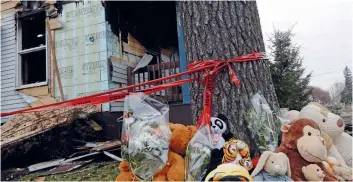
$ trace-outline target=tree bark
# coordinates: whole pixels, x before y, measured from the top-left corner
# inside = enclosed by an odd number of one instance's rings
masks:
[[[217,1],[205,2],[186,1],[177,3],[181,14],[181,22],[183,27],[185,44],[187,59],[189,63],[196,60],[221,59],[225,60],[249,53],[254,51],[261,52],[265,51],[260,22],[257,6],[255,1],[248,1],[244,2],[238,1]],[[238,63],[231,65],[241,84],[238,88],[232,83],[227,70],[222,71],[215,80],[216,84],[214,89],[212,103],[212,115],[215,116],[220,113],[226,114],[230,122],[230,128],[233,134],[238,138],[247,142],[251,149],[252,156],[259,156],[259,151],[252,140],[244,119],[244,115],[249,107],[251,96],[255,94],[259,91],[264,95],[267,101],[274,111],[279,111],[278,103],[268,66],[265,61],[255,61],[246,63]],[[192,98],[191,105],[194,122],[196,122],[202,110],[202,106],[203,86],[197,82],[191,83],[191,92]],[[276,126],[280,124],[276,121]]]

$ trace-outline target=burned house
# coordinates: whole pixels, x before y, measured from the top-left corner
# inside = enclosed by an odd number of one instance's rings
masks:
[[[171,75],[186,70],[186,59],[183,38],[183,34],[178,9],[175,2],[152,2],[88,1],[23,1],[11,0],[1,2],[1,112],[8,112],[22,109],[90,95]],[[190,100],[190,93],[188,83],[180,87],[175,87],[153,94],[157,98],[169,103],[172,108],[171,117],[178,111],[186,112],[186,118],[181,118],[181,123],[191,119],[189,104]],[[123,108],[123,102],[114,102],[100,105],[99,109],[104,112],[121,112]],[[147,87],[139,87],[130,91],[136,91]],[[9,117],[4,117],[0,119],[4,123]],[[167,80],[162,83],[170,82],[175,80]]]
[[[55,103],[61,101],[78,98],[175,74],[186,70],[186,59],[179,14],[175,2],[160,2],[76,1],[28,1],[6,0],[1,2],[1,112],[10,112]],[[43,160],[50,160],[53,156],[60,157],[67,157],[72,151],[72,147],[64,144],[72,144],[67,140],[75,137],[88,138],[93,136],[102,141],[116,139],[119,127],[116,121],[122,114],[123,108],[123,102],[119,101],[76,110],[69,108],[57,110],[16,115],[11,117],[1,117],[2,129],[1,143],[3,160],[7,160],[6,167],[16,167]],[[170,104],[170,120],[176,122],[187,124],[191,124],[190,93],[188,84],[184,84],[157,93],[152,96]],[[71,124],[83,112],[93,112],[98,114],[84,122],[77,124]],[[183,78],[178,78],[157,83],[160,84],[171,82]],[[153,85],[128,90],[135,92]],[[55,156],[51,147],[57,147]],[[24,152],[28,158],[19,158]],[[97,122],[101,128],[94,128]],[[76,133],[74,137],[70,132]]]

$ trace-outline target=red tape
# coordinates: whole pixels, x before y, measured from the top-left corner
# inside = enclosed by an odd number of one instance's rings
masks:
[[[197,78],[180,80],[169,83],[159,85],[155,86],[139,91],[144,93],[148,95],[154,93],[164,90],[168,88],[181,85],[190,82],[195,81],[199,81],[204,82],[205,89],[203,101],[204,107],[198,123],[209,124],[210,119],[212,100],[213,79],[224,67],[228,67],[232,82],[237,85],[239,85],[239,81],[236,77],[235,73],[231,68],[229,63],[235,63],[253,61],[260,60],[264,59],[264,54],[259,52],[255,52],[242,56],[237,57],[230,60],[209,60],[193,62],[188,65],[188,71],[153,80],[129,86],[121,88],[111,90],[104,92],[70,100],[59,102],[52,104],[46,105],[10,112],[5,112],[0,114],[1,117],[17,114],[35,112],[48,110],[55,109],[59,109],[67,107],[81,107],[89,105],[95,105],[117,101],[123,100],[123,99],[132,92],[122,92],[134,88],[159,82],[167,80],[185,75],[188,75],[199,72],[204,72],[203,77],[196,79]]]

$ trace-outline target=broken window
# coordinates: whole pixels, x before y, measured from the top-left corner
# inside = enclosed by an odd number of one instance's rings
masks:
[[[18,67],[18,86],[33,84],[36,85],[45,83],[47,79],[47,54],[46,47],[47,43],[45,21],[46,16],[45,11],[40,11],[35,13],[31,12],[31,14],[19,14],[18,23]]]
[[[129,70],[128,84],[135,84],[157,79],[162,77],[166,77],[180,72],[179,48],[178,40],[176,2],[170,1],[160,1],[156,2],[146,1],[105,1],[106,7],[106,18],[112,29],[113,33],[121,38],[122,44],[122,49],[125,54],[134,54],[134,52],[125,47],[135,45],[137,41],[144,49],[145,56],[144,56],[138,61],[137,68]],[[155,95],[168,101],[177,103],[182,100],[181,96],[182,94],[180,85],[157,93]],[[180,78],[158,82],[157,85],[174,81]]]

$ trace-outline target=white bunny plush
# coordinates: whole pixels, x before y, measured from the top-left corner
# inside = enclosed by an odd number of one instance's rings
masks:
[[[291,174],[291,171],[288,157],[284,153],[280,152],[279,153],[275,153],[268,151],[264,151],[261,156],[258,163],[253,171],[251,175],[253,177],[253,181],[294,181],[290,178]]]

